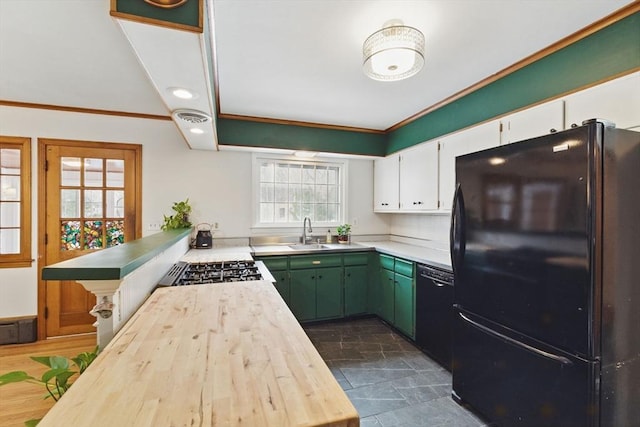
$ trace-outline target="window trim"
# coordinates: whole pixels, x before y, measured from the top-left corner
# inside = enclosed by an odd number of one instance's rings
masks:
[[[302,227],[302,219],[299,223],[276,223],[266,224],[260,222],[259,198],[260,194],[259,183],[260,176],[259,165],[262,160],[279,161],[290,163],[314,165],[330,165],[339,167],[340,191],[342,195],[338,215],[338,220],[335,222],[312,222],[312,227],[325,228],[335,227],[346,222],[348,216],[347,205],[348,196],[347,192],[348,186],[347,180],[348,174],[348,160],[339,158],[325,158],[303,159],[293,156],[259,153],[253,153],[252,158],[252,200],[251,204],[252,208],[252,229],[259,230],[272,230],[280,229],[286,232],[292,229],[297,229]]]
[[[32,257],[32,216],[31,205],[32,201],[31,190],[32,175],[31,170],[31,138],[27,137],[16,137],[0,135],[0,147],[5,148],[20,149],[20,187],[21,191],[20,204],[20,253],[16,254],[0,254],[0,268],[8,268],[31,267],[34,260]]]

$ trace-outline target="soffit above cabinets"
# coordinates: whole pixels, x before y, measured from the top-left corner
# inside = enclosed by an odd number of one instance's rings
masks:
[[[116,19],[123,31],[162,100],[172,114],[174,122],[191,148],[205,150],[217,150],[217,140],[215,122],[215,112],[211,74],[208,68],[206,44],[204,38],[207,34],[170,28],[123,19]],[[195,96],[190,99],[181,99],[172,93],[175,88],[187,89]],[[194,114],[174,114],[183,110]],[[200,133],[193,133],[191,129],[200,129]],[[178,119],[185,116],[186,120]],[[200,119],[199,113],[203,113]]]

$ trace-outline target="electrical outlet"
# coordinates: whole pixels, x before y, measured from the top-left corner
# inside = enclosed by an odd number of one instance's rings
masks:
[[[159,223],[149,223],[147,227],[147,230],[152,231],[157,231],[161,230],[161,224]]]
[[[219,227],[218,222],[214,222],[213,224],[212,222],[213,228],[214,230],[218,230]]]
[[[358,219],[356,218],[355,217],[352,221],[352,226],[355,227],[358,225]]]

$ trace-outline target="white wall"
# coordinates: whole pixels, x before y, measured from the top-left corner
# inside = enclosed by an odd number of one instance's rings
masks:
[[[37,138],[54,138],[91,141],[134,143],[143,145],[143,178],[142,213],[143,235],[154,233],[148,229],[148,224],[162,222],[163,214],[170,214],[172,203],[188,197],[194,209],[192,222],[218,222],[220,230],[213,237],[249,237],[252,219],[251,208],[251,153],[235,151],[194,151],[189,149],[172,122],[121,117],[0,106],[0,135],[32,137],[32,189],[33,199],[32,228],[33,232],[32,247],[33,259],[37,258],[37,183],[38,179],[37,160]],[[390,218],[373,213],[373,161],[366,159],[349,159],[348,220],[357,219],[358,225],[352,229],[355,234],[388,234]],[[35,262],[31,268],[0,268],[0,318],[37,314],[37,267]]]
[[[390,214],[390,234],[398,236],[430,240],[441,242],[449,242],[450,215],[446,214]]]

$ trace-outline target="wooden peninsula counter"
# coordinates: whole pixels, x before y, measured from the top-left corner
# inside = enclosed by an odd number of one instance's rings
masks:
[[[163,288],[156,290],[62,398],[48,413],[38,426],[227,426],[274,427],[297,426],[359,426],[358,414],[295,318],[270,282],[254,281]]]

